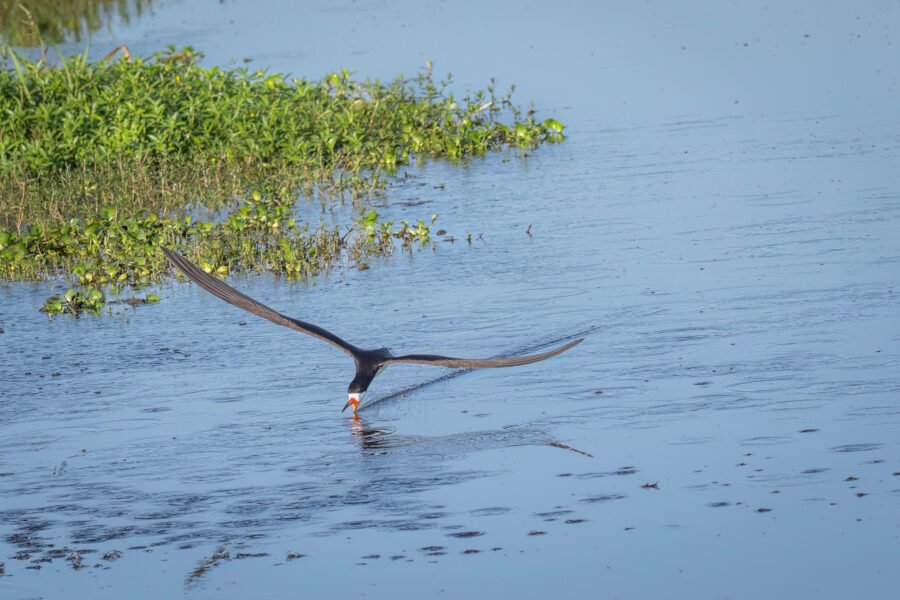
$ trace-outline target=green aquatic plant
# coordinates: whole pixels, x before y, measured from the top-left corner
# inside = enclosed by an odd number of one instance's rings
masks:
[[[402,228],[394,230],[392,221],[379,221],[380,216],[374,209],[365,213],[359,218],[358,223],[365,234],[364,239],[370,246],[381,247],[395,238],[403,241],[403,245],[407,246],[415,242],[423,244],[431,240],[430,235],[431,227],[438,218],[437,214],[432,215],[430,224],[426,225],[423,221],[419,220],[412,227],[406,219],[401,221]]]
[[[0,72],[0,223],[7,226],[86,215],[104,205],[152,212],[183,207],[187,198],[196,203],[215,206],[252,188],[285,188],[311,194],[315,191],[363,196],[383,188],[384,179],[410,160],[440,157],[459,160],[504,147],[531,148],[542,142],[563,140],[562,126],[552,119],[539,122],[511,103],[511,92],[498,96],[492,84],[459,100],[450,91],[451,78],[435,83],[430,67],[415,77],[386,82],[356,79],[347,71],[332,73],[317,82],[260,69],[204,67],[198,63],[202,55],[188,47],[177,51],[172,48],[144,59],[123,53],[119,60],[91,61],[84,55],[58,58],[54,65],[44,59],[26,59],[8,48],[0,49],[7,65]]]
[[[62,314],[69,314],[77,317],[84,313],[99,315],[106,304],[121,304],[128,305],[134,308],[141,305],[158,303],[162,299],[157,295],[151,293],[142,298],[133,296],[126,298],[107,301],[106,296],[101,289],[95,287],[69,288],[63,296],[54,295],[46,299],[40,310],[50,316]]]
[[[67,221],[30,226],[22,231],[0,231],[0,279],[42,279],[67,274],[72,286],[65,295],[49,297],[42,309],[49,314],[67,314],[96,313],[110,298],[162,281],[169,272],[169,266],[159,250],[160,245],[176,248],[209,272],[224,276],[234,271],[267,271],[291,279],[312,278],[327,271],[340,260],[364,266],[370,256],[391,254],[397,246],[407,248],[430,241],[430,226],[419,220],[414,226],[403,220],[398,228],[390,221],[380,221],[377,213],[369,212],[360,224],[342,232],[340,227],[321,224],[314,228],[292,216],[284,199],[254,193],[225,218],[217,222],[180,218],[159,217],[153,214],[126,216],[113,208],[106,208],[94,219],[73,218]],[[118,299],[114,301],[135,305],[134,301]]]
[[[82,289],[70,288],[62,297],[53,295],[47,299],[40,310],[51,315],[67,313],[77,316],[84,312],[98,314],[107,301],[103,291],[95,287],[87,287]]]
[[[428,243],[437,214],[428,221],[385,221],[364,202],[370,194],[380,193],[401,164],[432,158],[462,160],[508,146],[529,151],[542,142],[562,141],[564,127],[552,118],[539,122],[511,102],[511,92],[498,96],[493,83],[459,100],[450,91],[451,78],[436,83],[429,64],[417,77],[389,82],[358,80],[344,70],[314,82],[264,70],[206,68],[199,64],[200,54],[188,47],[177,51],[172,47],[149,58],[134,57],[124,47],[97,62],[85,56],[25,59],[8,48],[0,48],[5,67],[0,69],[0,280],[68,278],[73,287],[62,297],[49,298],[44,308],[49,314],[93,312],[110,301],[140,304],[117,297],[161,280],[169,271],[159,246],[173,247],[206,270],[223,276],[234,271],[269,271],[292,279],[316,277],[341,260],[365,269],[369,258]],[[347,226],[313,224],[299,219],[296,205],[300,198],[317,196],[326,204],[350,196],[359,221]],[[192,215],[207,212],[216,218],[198,219]]]

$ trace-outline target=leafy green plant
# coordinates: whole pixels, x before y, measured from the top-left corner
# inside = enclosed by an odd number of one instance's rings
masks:
[[[397,229],[391,221],[380,221],[377,213],[370,210],[357,226],[342,234],[338,226],[299,224],[283,197],[268,199],[261,194],[253,194],[224,219],[216,222],[142,214],[128,217],[113,209],[103,209],[95,219],[71,219],[66,222],[30,226],[22,232],[0,231],[0,279],[52,278],[61,273],[68,273],[73,286],[63,297],[55,296],[48,299],[42,310],[51,314],[95,312],[111,297],[159,282],[169,273],[169,266],[159,249],[160,245],[177,248],[206,270],[222,276],[234,271],[265,270],[293,279],[308,278],[326,271],[338,261],[364,262],[369,255],[390,255],[397,244],[406,247],[428,242],[431,225],[419,220],[412,226],[406,221]]]
[[[67,313],[76,316],[86,312],[98,315],[106,302],[105,296],[101,290],[95,287],[87,287],[81,289],[71,288],[62,296],[52,296],[47,299],[40,310],[50,315]]]
[[[86,56],[58,57],[58,63],[23,58],[8,48],[0,48],[5,67],[0,69],[0,280],[68,278],[73,287],[62,296],[49,297],[43,308],[49,314],[94,312],[114,301],[135,306],[155,299],[134,297],[133,291],[162,280],[171,270],[158,248],[162,245],[178,249],[207,271],[223,276],[236,271],[268,271],[293,279],[316,277],[341,260],[365,268],[369,258],[428,243],[437,214],[429,221],[385,221],[364,202],[370,194],[380,193],[401,164],[429,159],[465,160],[505,146],[529,151],[540,143],[564,140],[563,126],[552,118],[539,122],[511,102],[512,92],[497,94],[493,83],[459,100],[451,92],[452,78],[435,82],[430,63],[417,77],[389,82],[359,80],[343,69],[314,82],[264,70],[205,68],[198,63],[202,55],[188,46],[141,58],[122,50],[119,60],[89,61]],[[360,216],[353,226],[317,225],[299,220],[296,205],[300,198],[316,196],[327,203],[349,196]],[[197,219],[188,211],[213,211],[215,218]]]
[[[199,65],[201,54],[189,47],[177,51],[173,47],[145,59],[125,53],[120,60],[90,62],[85,55],[58,58],[56,64],[21,57],[9,48],[0,48],[6,67],[0,71],[0,225],[12,226],[95,214],[103,206],[152,212],[183,207],[186,199],[218,207],[226,198],[243,195],[250,189],[316,191],[361,197],[383,188],[385,178],[412,160],[442,157],[458,161],[504,147],[532,148],[542,142],[563,140],[562,125],[550,118],[540,123],[512,103],[511,94],[497,95],[494,84],[458,100],[450,90],[452,77],[436,83],[429,67],[415,78],[398,78],[390,83],[356,79],[344,69],[315,82],[258,69],[224,69]]]

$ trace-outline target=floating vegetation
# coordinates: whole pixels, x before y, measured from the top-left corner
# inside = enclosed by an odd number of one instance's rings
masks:
[[[49,313],[98,313],[110,297],[160,281],[169,270],[158,246],[173,247],[206,270],[223,276],[234,271],[269,271],[293,279],[317,276],[342,259],[364,269],[368,258],[429,241],[436,214],[428,221],[383,221],[366,203],[404,163],[431,158],[461,160],[505,147],[531,149],[543,142],[564,140],[562,125],[551,119],[540,122],[511,103],[511,92],[498,97],[492,84],[458,101],[449,91],[450,79],[435,83],[430,64],[416,78],[385,82],[357,80],[344,70],[314,82],[261,70],[206,68],[197,64],[202,55],[188,47],[178,51],[173,48],[148,58],[133,57],[125,47],[94,63],[84,55],[49,61],[23,58],[8,48],[0,48],[6,66],[0,70],[0,280],[68,278],[74,286],[63,295],[49,298],[42,309]],[[356,222],[342,227],[300,222],[295,204],[303,196],[330,201],[350,197],[356,208]],[[225,216],[211,221],[191,218],[200,207]]]
[[[398,246],[406,248],[430,242],[430,226],[419,220],[414,226],[404,221],[397,227],[390,221],[382,221],[374,210],[367,213],[358,225],[345,232],[338,227],[321,225],[312,230],[308,224],[300,224],[284,209],[285,203],[277,198],[270,201],[259,193],[253,193],[227,219],[217,222],[157,217],[154,213],[123,218],[115,208],[102,209],[98,218],[87,220],[73,218],[66,222],[31,226],[22,232],[0,232],[0,279],[41,279],[67,273],[74,286],[62,295],[49,297],[41,309],[49,314],[98,314],[107,302],[107,294],[117,295],[128,289],[137,289],[159,281],[169,272],[169,266],[159,249],[160,245],[177,248],[208,272],[223,276],[233,271],[266,270],[291,279],[311,277],[326,271],[342,258],[362,266],[370,255],[390,255]],[[143,298],[131,298],[115,301],[133,306],[159,301],[158,295],[150,294]]]
[[[71,313],[76,316],[85,311],[94,313],[98,313],[105,303],[105,296],[100,289],[93,287],[87,287],[82,290],[74,289],[69,289],[63,297],[57,296],[52,296],[47,299],[41,309],[41,311],[51,314]]]

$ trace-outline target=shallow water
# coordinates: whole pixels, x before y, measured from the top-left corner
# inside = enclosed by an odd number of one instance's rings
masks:
[[[93,40],[98,55],[114,40],[142,53],[172,42],[199,46],[211,64],[243,59],[313,76],[344,66],[382,77],[415,70],[427,57],[462,76],[460,86],[478,87],[492,73],[514,80],[543,116],[557,116],[569,127],[570,140],[523,158],[504,152],[461,166],[440,163],[415,167],[388,192],[383,212],[398,219],[440,213],[439,226],[457,238],[357,270],[337,270],[312,285],[246,277],[231,282],[281,311],[324,325],[357,344],[469,355],[510,353],[583,334],[586,342],[551,361],[521,368],[472,372],[419,387],[446,373],[429,367],[393,367],[377,379],[368,399],[409,391],[371,404],[358,424],[339,412],[353,364],[333,348],[242,313],[189,284],[162,288],[163,303],[100,318],[48,320],[38,311],[50,284],[0,286],[0,552],[2,597],[281,597],[296,592],[315,597],[548,596],[675,597],[893,597],[900,581],[895,565],[900,545],[900,206],[897,7],[701,8],[679,13],[657,4],[584,10],[439,8],[439,17],[413,4],[357,3],[253,16],[259,3],[235,2],[222,6],[163,2],[151,16]]]

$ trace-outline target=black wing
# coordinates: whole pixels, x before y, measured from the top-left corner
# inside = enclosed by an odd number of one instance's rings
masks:
[[[211,275],[207,273],[180,255],[165,248],[161,248],[172,264],[179,268],[186,276],[199,286],[221,299],[239,308],[277,324],[314,337],[330,344],[353,356],[359,352],[358,348],[325,329],[309,323],[283,315],[238,291]]]
[[[438,355],[417,354],[389,357],[382,362],[386,365],[404,363],[433,365],[454,368],[497,368],[524,365],[548,359],[561,353],[573,347],[582,342],[584,338],[575,340],[548,352],[531,355],[507,358],[471,359],[455,358]]]

